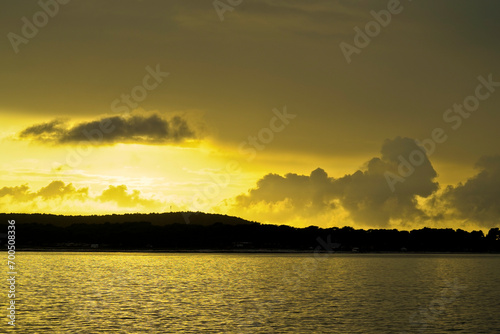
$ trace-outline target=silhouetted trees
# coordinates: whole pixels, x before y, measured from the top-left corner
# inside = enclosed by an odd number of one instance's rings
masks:
[[[409,231],[378,229],[361,230],[350,227],[336,227],[324,229],[314,226],[299,228],[282,225],[264,225],[225,215],[200,214],[191,214],[189,221],[194,223],[186,224],[181,213],[167,213],[163,214],[137,215],[79,216],[31,215],[0,214],[4,219],[0,220],[0,233],[7,230],[7,219],[16,219],[16,245],[18,249],[87,249],[91,248],[125,250],[133,249],[156,250],[267,250],[273,251],[282,250],[312,251],[316,249],[342,251],[378,252],[385,251],[398,252],[402,251],[429,252],[500,252],[500,228],[492,228],[485,237],[482,231],[467,232],[463,230],[426,228]],[[4,246],[6,240],[0,240]]]

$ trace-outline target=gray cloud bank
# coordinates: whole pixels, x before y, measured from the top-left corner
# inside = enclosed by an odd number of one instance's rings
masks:
[[[464,183],[460,183],[454,187],[450,186],[446,188],[441,198],[436,199],[453,211],[457,218],[469,221],[475,221],[486,227],[499,224],[500,218],[500,155],[494,156],[485,156],[479,159],[475,166],[479,171],[476,175],[469,179]]]
[[[397,137],[391,140],[385,140],[381,150],[381,156],[370,159],[363,168],[351,174],[338,178],[329,177],[323,169],[319,168],[313,171],[309,176],[290,173],[283,176],[270,173],[258,181],[256,187],[236,197],[235,206],[247,208],[260,204],[274,204],[284,201],[290,203],[295,213],[307,219],[340,207],[347,211],[354,222],[375,227],[389,227],[394,222],[401,227],[432,222],[444,222],[449,219],[455,219],[488,227],[500,220],[500,156],[481,158],[477,165],[480,172],[463,184],[449,187],[438,193],[439,185],[435,180],[437,174],[423,149],[413,139]],[[402,160],[407,160],[417,151],[422,152],[420,164],[397,183],[393,192],[388,182],[387,173],[399,176],[402,170]],[[419,200],[427,201],[425,205],[420,204]]]

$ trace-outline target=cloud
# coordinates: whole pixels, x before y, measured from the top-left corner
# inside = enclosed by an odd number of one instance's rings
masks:
[[[286,209],[291,210],[305,218],[324,213],[330,210],[336,210],[339,206],[348,212],[351,219],[355,222],[369,226],[386,227],[394,220],[402,224],[409,224],[428,218],[424,212],[419,208],[418,197],[428,197],[438,189],[438,184],[433,180],[438,176],[423,150],[413,139],[398,137],[392,140],[386,140],[382,146],[381,157],[370,159],[363,169],[336,179],[328,176],[324,170],[319,168],[313,171],[309,176],[293,174],[287,174],[283,177],[275,174],[268,174],[257,182],[257,187],[235,198],[235,205],[242,208],[249,208],[265,204],[276,204],[285,201],[289,204]],[[411,154],[416,151],[421,153],[422,160],[419,166],[392,191],[386,179],[386,172],[399,173],[402,159],[408,160]]]
[[[287,200],[290,206],[303,215],[308,215],[334,206],[331,202],[335,188],[333,184],[335,179],[328,177],[327,173],[321,168],[316,168],[309,176],[290,173],[286,174],[284,177],[276,174],[268,174],[258,181],[256,189],[251,189],[248,194],[239,195],[236,199],[239,206],[250,206],[255,205],[261,202],[276,203]]]
[[[88,188],[83,188],[77,189],[70,183],[66,185],[63,181],[52,181],[49,185],[41,189],[35,194],[45,199],[56,198],[63,198],[70,197],[75,199],[84,200],[88,197]]]
[[[157,207],[162,204],[162,202],[150,199],[145,199],[140,196],[140,191],[136,190],[133,190],[132,193],[128,193],[127,188],[125,185],[114,186],[110,185],[108,189],[104,190],[102,193],[97,199],[102,202],[113,202],[117,203],[121,207],[135,207],[139,205],[148,208],[152,208]]]
[[[29,190],[29,186],[27,185],[20,185],[22,186],[8,187],[4,187],[0,189],[0,197],[10,196],[15,199],[19,201],[28,201],[35,197],[35,194],[31,193]]]
[[[83,208],[90,211],[98,209],[104,212],[109,212],[110,208],[108,203],[113,203],[117,206],[116,211],[130,210],[139,211],[147,209],[147,212],[164,209],[165,203],[161,201],[144,197],[139,190],[133,190],[129,192],[126,185],[119,185],[115,186],[111,185],[97,196],[90,195],[88,187],[77,188],[71,183],[66,184],[62,181],[56,180],[36,191],[32,191],[28,185],[24,185],[12,187],[4,187],[0,189],[0,208],[10,209],[15,208],[19,211],[40,212],[52,212],[56,206],[59,211],[74,211]]]
[[[398,137],[392,140],[386,140],[382,147],[380,158],[373,158],[368,162],[364,171],[358,170],[355,174],[345,176],[337,181],[341,189],[341,202],[344,208],[349,211],[354,220],[377,226],[386,226],[391,220],[398,220],[403,224],[410,224],[422,219],[428,218],[418,205],[417,196],[426,198],[438,189],[438,184],[434,180],[437,174],[424,152],[413,139]],[[401,161],[408,161],[413,152],[421,152],[422,162],[410,175],[404,178],[404,182],[396,184],[393,192],[386,177],[388,171],[398,176],[401,166]]]
[[[500,155],[494,156],[484,156],[478,160],[475,167],[480,171],[476,175],[469,179],[464,183],[460,183],[456,186],[450,186],[446,188],[441,197],[436,200],[448,209],[450,209],[457,218],[481,223],[483,226],[491,227],[491,224],[497,224],[500,219]]]
[[[64,130],[60,127],[65,123],[61,120],[55,120],[45,123],[37,124],[29,127],[22,131],[19,135],[20,138],[35,137],[40,141],[52,141],[63,133]]]
[[[45,200],[50,199],[75,199],[83,201],[88,198],[88,188],[76,188],[70,183],[66,185],[63,181],[53,181],[48,185],[38,190],[40,191],[32,192],[27,184],[13,187],[4,187],[0,189],[0,198],[10,196],[15,202],[25,202],[40,198]]]
[[[104,117],[97,120],[70,125],[67,121],[56,120],[46,123],[38,124],[28,127],[19,133],[19,138],[35,140],[41,142],[50,142],[58,144],[72,144],[87,141],[97,145],[106,145],[120,143],[155,144],[166,144],[179,143],[186,140],[197,138],[197,134],[183,117],[177,116],[167,119],[158,114],[141,115],[137,114],[129,116],[122,116]]]

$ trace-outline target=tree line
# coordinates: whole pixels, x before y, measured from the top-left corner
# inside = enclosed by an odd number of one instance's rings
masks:
[[[326,251],[392,252],[500,252],[500,228],[491,228],[486,235],[481,231],[470,232],[459,229],[445,229],[425,228],[408,231],[401,231],[394,229],[371,229],[367,230],[344,227],[321,228],[314,226],[299,228],[283,225],[269,225],[246,221],[239,218],[222,215],[202,214],[192,214],[189,223],[184,222],[178,213],[166,214],[136,215],[82,216],[24,215],[9,214],[4,216],[16,220],[16,249],[76,249],[125,250],[205,250],[278,251],[282,250],[311,251],[319,250]],[[7,218],[0,220],[0,233],[7,230]],[[169,218],[166,220],[157,219],[161,216]],[[0,239],[3,248],[5,240]],[[149,217],[154,219],[144,220]]]

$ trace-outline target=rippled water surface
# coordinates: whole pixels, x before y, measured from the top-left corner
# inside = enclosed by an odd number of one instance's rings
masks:
[[[22,333],[500,333],[500,255],[396,255],[334,254],[315,257],[311,255],[215,254],[137,254],[115,253],[17,253],[17,332]],[[2,293],[3,306],[6,298]]]

